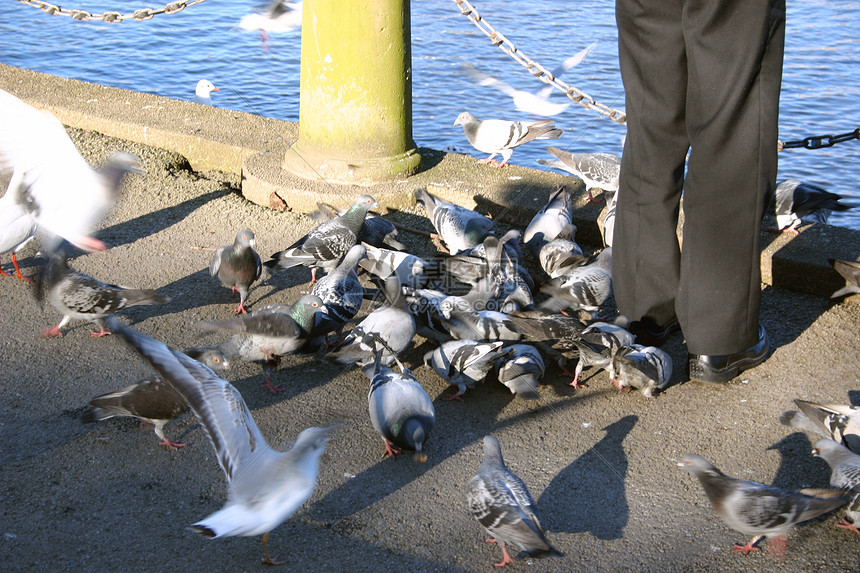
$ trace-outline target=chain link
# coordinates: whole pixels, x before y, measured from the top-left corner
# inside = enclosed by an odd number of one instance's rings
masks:
[[[467,0],[452,0],[459,6],[461,14],[469,18],[490,40],[493,45],[498,47],[527,69],[537,79],[562,91],[569,99],[589,109],[597,112],[622,125],[626,125],[626,116],[625,112],[610,107],[596,101],[589,95],[583,91],[569,85],[552,75],[550,71],[521,52],[512,41],[496,30],[487,22]]]
[[[174,14],[183,10],[188,7],[201,3],[206,0],[193,0],[172,2],[159,9],[143,8],[127,14],[123,14],[117,11],[108,11],[94,14],[84,10],[76,9],[64,9],[57,5],[40,0],[17,0],[23,4],[38,8],[47,14],[54,15],[68,16],[75,20],[84,21],[102,21],[107,23],[120,22],[127,19],[133,19],[137,21],[148,20],[159,14]]]
[[[851,132],[835,136],[831,135],[812,136],[799,140],[783,142],[781,141],[778,142],[778,150],[781,151],[785,149],[797,148],[814,149],[818,149],[827,147],[831,147],[836,144],[856,139],[860,139],[860,127]]]

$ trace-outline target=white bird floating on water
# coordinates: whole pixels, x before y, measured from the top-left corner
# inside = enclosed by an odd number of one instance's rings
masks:
[[[221,91],[216,86],[206,79],[200,79],[196,86],[194,102],[205,105],[213,105],[213,102],[211,98],[211,92],[216,91]]]

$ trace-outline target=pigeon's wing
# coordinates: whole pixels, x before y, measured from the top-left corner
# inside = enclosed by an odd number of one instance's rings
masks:
[[[860,407],[853,406],[832,404],[825,405],[797,399],[795,403],[806,416],[827,436],[844,445],[856,453],[860,453]]]
[[[250,316],[223,321],[201,321],[196,325],[205,331],[218,331],[239,332],[277,338],[293,338],[301,336],[302,330],[293,318],[284,312],[279,312],[284,308],[276,309],[265,308],[254,312]]]
[[[119,334],[149,362],[152,366],[186,401],[200,420],[212,443],[221,466],[228,480],[232,481],[241,467],[264,455],[270,455],[272,451],[259,430],[238,390],[207,367],[182,353],[171,349],[163,343],[136,331],[112,319],[110,325],[111,330]]]
[[[210,276],[217,277],[221,264],[223,255],[228,246],[223,246],[216,251],[210,263],[209,269],[210,271]]]
[[[500,477],[496,471],[489,473],[481,472],[470,481],[467,497],[470,511],[483,527],[499,540],[528,548],[534,546],[535,541],[543,538],[539,524],[533,512],[533,503],[523,506],[521,503],[524,485],[520,482],[517,486],[508,478]]]

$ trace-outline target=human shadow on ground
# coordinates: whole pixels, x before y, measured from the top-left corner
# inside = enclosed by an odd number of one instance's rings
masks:
[[[802,488],[829,488],[829,479],[830,471],[828,465],[823,459],[811,455],[813,445],[806,433],[796,432],[787,436],[775,444],[771,445],[766,449],[778,451],[781,457],[781,462],[776,474],[770,484],[791,491],[796,491]]]
[[[638,416],[628,415],[605,427],[606,435],[558,474],[541,494],[537,504],[544,508],[564,508],[544,515],[547,527],[552,531],[572,533],[588,531],[596,538],[604,540],[623,538],[623,531],[629,520],[629,510],[626,498],[625,486],[628,464],[623,442],[638,420]]]

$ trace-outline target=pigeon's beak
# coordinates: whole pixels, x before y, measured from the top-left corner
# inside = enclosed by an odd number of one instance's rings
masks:
[[[811,454],[812,456],[816,457],[820,456],[821,450],[821,449],[817,447],[812,449]]]

